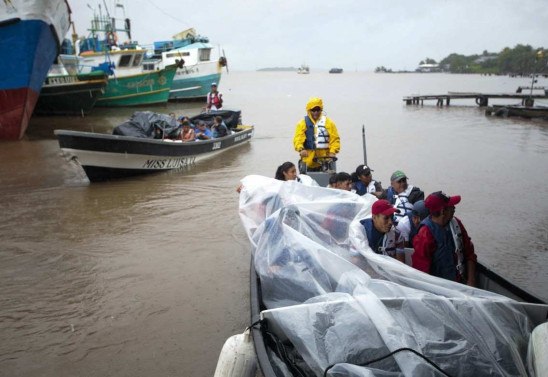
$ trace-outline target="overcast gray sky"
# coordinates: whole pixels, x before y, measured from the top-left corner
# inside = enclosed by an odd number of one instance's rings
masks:
[[[523,44],[548,48],[548,1],[544,0],[374,0],[318,0],[314,1],[294,0],[207,0],[198,2],[178,0],[125,0],[125,15],[132,20],[133,38],[144,44],[150,44],[154,41],[170,39],[172,35],[191,26],[225,50],[231,70],[254,70],[259,68],[279,66],[298,66],[305,62],[313,69],[328,69],[332,67],[341,67],[347,70],[371,70],[382,65],[395,70],[414,70],[420,61],[428,57],[438,61],[454,52],[467,55],[480,54],[485,50],[496,53],[503,48]],[[69,0],[78,34],[87,35],[92,12],[87,5],[97,9],[102,0]],[[104,0],[112,8],[113,0]]]

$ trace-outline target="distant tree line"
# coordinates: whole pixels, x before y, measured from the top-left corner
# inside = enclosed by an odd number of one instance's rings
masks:
[[[505,74],[512,75],[529,75],[533,73],[544,74],[548,74],[548,51],[543,48],[534,48],[529,45],[523,45],[519,44],[512,48],[507,47],[498,53],[491,53],[485,50],[481,55],[473,55],[467,56],[460,54],[453,53],[443,59],[438,63],[440,68],[445,72],[458,73]],[[421,61],[420,64],[436,64],[435,60],[427,58],[426,61]]]

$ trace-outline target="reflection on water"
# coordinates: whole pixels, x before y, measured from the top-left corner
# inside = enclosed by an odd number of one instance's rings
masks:
[[[361,125],[366,127],[368,163],[374,168],[374,176],[386,186],[390,173],[400,168],[427,193],[440,189],[464,196],[456,211],[473,239],[480,259],[530,290],[545,297],[548,280],[548,228],[546,176],[548,136],[546,122],[488,117],[475,105],[457,101],[447,108],[404,106],[402,99],[406,94],[454,91],[513,91],[522,83],[519,79],[458,75],[400,75],[348,73],[341,75],[314,73],[233,73],[223,78],[222,87],[227,107],[243,109],[244,123],[257,125],[252,142],[199,163],[189,169],[90,185],[80,167],[62,158],[52,130],[59,128],[106,133],[139,109],[96,109],[87,117],[33,117],[24,141],[2,143],[0,150],[1,223],[0,282],[4,293],[0,297],[0,375],[36,376],[173,375],[211,376],[225,338],[241,331],[249,324],[248,274],[249,246],[239,222],[235,189],[240,178],[248,174],[274,175],[276,167],[286,160],[297,162],[291,140],[296,122],[304,115],[304,105],[310,96],[323,96],[325,112],[336,121],[343,142],[338,167],[349,172],[362,162]],[[200,111],[202,103],[173,103],[149,110],[193,116]]]

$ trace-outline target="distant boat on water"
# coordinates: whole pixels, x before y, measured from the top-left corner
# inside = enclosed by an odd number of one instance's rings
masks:
[[[304,64],[297,69],[297,73],[300,74],[309,74],[310,72],[309,66]]]
[[[61,43],[70,26],[70,8],[66,0],[6,0],[0,3],[0,70],[2,77],[0,84],[0,139],[11,140],[17,140],[23,137],[29,121],[38,100],[39,94],[49,69],[60,52]]]
[[[338,74],[339,73],[343,73],[343,69],[341,68],[331,68],[329,71],[329,73],[334,73]]]
[[[197,34],[195,28],[190,28],[179,33],[173,36],[171,40],[154,42],[154,52],[153,59],[159,59],[161,68],[181,62],[181,67],[177,69],[169,94],[169,100],[189,99],[202,98],[207,96],[213,82],[219,84],[223,66],[228,70],[227,59],[220,51],[215,51],[214,46],[210,44],[208,38]]]

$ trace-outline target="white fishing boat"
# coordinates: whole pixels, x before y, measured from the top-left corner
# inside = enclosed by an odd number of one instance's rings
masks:
[[[113,130],[113,134],[109,134],[63,130],[54,130],[64,156],[70,161],[76,161],[83,169],[91,182],[107,180],[187,168],[204,159],[212,157],[227,150],[247,143],[253,136],[254,127],[241,125],[240,111],[223,110],[203,114],[190,118],[191,122],[212,123],[215,116],[222,116],[229,131],[227,135],[222,137],[186,142],[169,138],[170,134],[179,131],[179,125],[171,116],[149,112],[137,112],[127,121]]]
[[[176,72],[169,95],[169,100],[188,99],[193,99],[206,97],[213,82],[219,84],[221,77],[223,66],[228,70],[227,60],[225,56],[220,54],[218,50],[210,43],[208,38],[197,34],[194,28],[190,28],[179,33],[173,36],[172,40],[164,41],[154,42],[154,53],[153,58],[161,60],[160,68],[181,62],[181,66]]]

